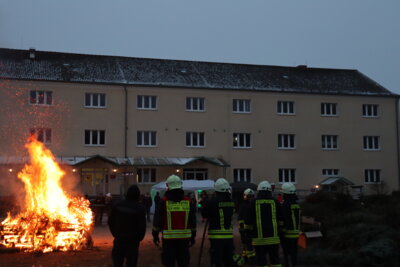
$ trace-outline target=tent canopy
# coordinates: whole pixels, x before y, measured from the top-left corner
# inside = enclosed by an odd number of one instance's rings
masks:
[[[204,190],[214,190],[214,181],[212,180],[183,180],[182,183],[183,190],[189,191]],[[161,191],[166,191],[166,184],[165,182],[161,182],[152,186],[152,190]]]

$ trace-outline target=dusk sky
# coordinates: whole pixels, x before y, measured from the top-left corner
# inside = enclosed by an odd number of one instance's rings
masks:
[[[0,0],[0,47],[6,48],[25,49],[34,47],[38,50],[92,54],[153,58],[272,65],[288,66],[307,65],[311,67],[357,69],[388,89],[400,95],[400,0],[249,0],[245,1],[227,0],[95,0]]]

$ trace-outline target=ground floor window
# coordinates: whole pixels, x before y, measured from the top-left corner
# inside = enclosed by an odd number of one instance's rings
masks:
[[[207,180],[208,178],[208,170],[203,168],[190,168],[192,169],[187,168],[185,169],[183,169],[183,179],[186,180]]]
[[[287,182],[296,183],[296,170],[294,169],[279,169],[279,183],[283,183]]]
[[[108,179],[108,169],[106,168],[82,168],[81,171],[82,182],[84,182],[93,186],[98,185],[102,183],[106,180]]]
[[[235,169],[233,170],[234,182],[251,182],[251,169]]]
[[[140,183],[155,183],[156,181],[156,169],[154,168],[138,168],[137,171],[137,182]]]

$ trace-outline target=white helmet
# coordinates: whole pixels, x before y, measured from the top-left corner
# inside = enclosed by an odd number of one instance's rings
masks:
[[[253,195],[254,197],[255,193],[252,189],[248,188],[244,191],[243,196],[245,200],[246,200],[249,195]]]
[[[294,184],[289,182],[288,183],[284,183],[281,188],[282,188],[282,192],[285,194],[296,194],[296,188]]]
[[[231,191],[231,187],[226,179],[222,178],[218,178],[214,185],[215,192],[229,192]]]
[[[260,182],[257,188],[257,191],[272,191],[271,184],[267,181],[263,181],[261,182]]]
[[[174,175],[170,175],[167,179],[166,182],[168,189],[168,190],[177,189],[181,189],[182,187],[182,182],[180,178],[178,176]]]

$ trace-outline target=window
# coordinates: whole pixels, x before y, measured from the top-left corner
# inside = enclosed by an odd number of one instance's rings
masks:
[[[378,117],[378,105],[376,104],[363,104],[362,107],[362,116],[365,117]]]
[[[326,116],[336,116],[337,114],[337,104],[335,103],[321,103],[321,115]]]
[[[137,108],[140,109],[148,109],[152,110],[156,109],[157,105],[157,97],[155,96],[142,95],[138,95],[137,98]]]
[[[322,175],[324,176],[331,177],[335,177],[339,176],[339,169],[323,169],[322,171]]]
[[[85,107],[89,107],[102,108],[106,107],[106,94],[100,93],[85,93]]]
[[[296,183],[296,174],[295,169],[279,169],[279,183],[283,183],[288,182]]]
[[[205,99],[204,98],[196,97],[187,97],[186,100],[186,110],[189,111],[205,111],[205,108],[204,103]]]
[[[186,132],[186,146],[189,147],[203,147],[205,146],[204,137],[204,133],[202,132]]]
[[[278,114],[289,115],[293,115],[294,113],[294,102],[290,101],[278,101],[277,104],[277,112]]]
[[[322,149],[331,150],[338,149],[338,136],[336,135],[322,135]]]
[[[36,137],[37,140],[41,142],[46,144],[50,144],[52,140],[52,133],[51,129],[47,128],[34,128],[30,129],[30,134]]]
[[[156,131],[137,131],[137,146],[149,147],[153,147],[157,145],[156,135]]]
[[[293,134],[278,134],[278,148],[281,149],[295,149],[295,135]]]
[[[250,100],[242,99],[233,99],[233,112],[240,113],[250,113],[251,111],[250,104]]]
[[[251,147],[250,140],[250,134],[248,133],[234,133],[233,136],[233,147],[236,148],[249,148]]]
[[[30,104],[37,105],[52,105],[52,91],[43,91],[31,90],[30,93]]]
[[[251,182],[251,169],[235,169],[233,170],[234,182]]]
[[[363,146],[364,150],[380,150],[380,145],[379,140],[380,142],[380,137],[378,136],[364,136],[363,139]]]
[[[365,183],[381,183],[380,170],[378,169],[365,169],[364,173],[365,177]]]
[[[155,183],[156,181],[156,169],[154,168],[138,168],[137,171],[137,182],[140,183]]]
[[[208,178],[208,170],[204,168],[185,168],[187,169],[183,169],[183,179],[186,180],[207,180]]]
[[[96,146],[101,146],[105,145],[105,130],[85,130],[85,141],[84,139],[85,145]]]

